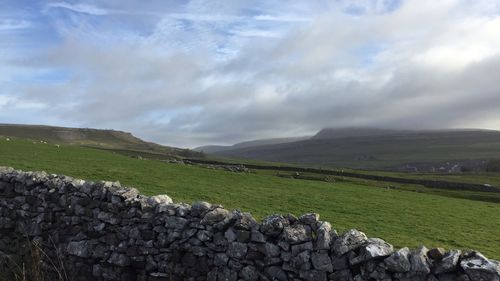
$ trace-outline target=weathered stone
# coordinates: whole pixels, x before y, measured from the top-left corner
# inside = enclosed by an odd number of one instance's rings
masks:
[[[327,276],[326,272],[317,270],[311,270],[307,271],[301,271],[300,274],[300,278],[307,281],[325,281],[327,280]]]
[[[93,228],[94,230],[99,232],[104,230],[106,225],[105,223],[100,223],[96,225]]]
[[[222,231],[226,229],[230,226],[233,225],[234,221],[234,216],[233,218],[230,212],[227,217],[221,221],[212,225],[214,229],[218,231]]]
[[[236,240],[239,242],[248,242],[250,239],[250,232],[246,230],[236,230]]]
[[[428,249],[424,246],[422,246],[417,249],[412,251],[411,250],[410,256],[411,270],[416,273],[419,274],[426,274],[430,273],[430,264],[427,255]]]
[[[332,249],[335,255],[340,256],[350,251],[358,248],[367,238],[365,234],[355,229],[351,229],[346,232],[339,237],[334,241],[332,245]]]
[[[308,225],[312,225],[316,223],[319,219],[319,214],[315,213],[308,213],[299,217],[298,220],[300,223]]]
[[[266,243],[265,246],[266,255],[269,257],[275,257],[280,255],[280,248],[274,244],[270,243]]]
[[[226,210],[221,208],[217,208],[215,209],[210,211],[206,213],[201,222],[202,225],[211,225],[224,220],[228,215],[230,213]]]
[[[371,260],[369,261],[364,263],[360,265],[361,276],[366,279],[372,278],[374,280],[392,280],[392,273],[386,270],[384,266],[380,264],[380,260]]]
[[[290,249],[290,245],[289,243],[282,240],[281,239],[278,243],[278,245],[281,249],[285,251],[289,251]],[[312,246],[312,243],[309,244]]]
[[[332,267],[334,271],[344,270],[349,268],[349,264],[348,259],[346,255],[344,255],[339,257],[333,256],[331,260],[332,260]]]
[[[437,276],[439,281],[470,281],[470,278],[464,273],[458,273],[452,272],[454,273],[448,273],[440,274]]]
[[[244,257],[246,255],[248,248],[247,244],[238,242],[232,242],[234,243],[230,243],[228,249],[227,254],[232,258],[236,259],[240,259]]]
[[[304,264],[309,262],[311,255],[309,251],[303,251],[291,259],[292,266],[296,267],[294,268],[299,268]]]
[[[214,264],[217,266],[222,266],[227,265],[229,258],[225,253],[216,253],[214,257]]]
[[[266,274],[270,280],[287,281],[288,279],[286,273],[278,266],[273,266],[266,268],[265,273],[266,271]]]
[[[386,267],[389,271],[396,272],[401,272],[401,273],[410,271],[411,269],[410,256],[410,250],[406,247],[395,252],[390,256],[384,260],[384,263]]]
[[[393,246],[389,244],[383,240],[378,238],[369,238],[360,246],[359,251],[359,255],[350,261],[351,264],[356,264],[368,261],[377,258],[389,256],[393,253]]]
[[[472,252],[472,253],[463,258],[460,263],[461,268],[462,268],[472,281],[486,281],[484,280],[493,281],[500,281],[500,264],[496,262],[491,261],[478,252]]]
[[[435,261],[438,261],[442,259],[445,253],[445,250],[442,248],[432,248],[434,249],[430,249],[427,253],[427,256],[431,259]]]
[[[261,232],[254,230],[251,233],[251,240],[252,242],[261,243],[265,243],[266,241],[265,237]]]
[[[118,224],[120,221],[120,219],[116,217],[116,216],[111,213],[105,212],[99,212],[97,216],[98,219],[107,223],[114,225]]]
[[[241,270],[240,276],[243,280],[252,281],[258,280],[259,276],[259,273],[255,267],[250,265],[245,267]]]
[[[456,270],[461,253],[461,251],[459,250],[452,250],[448,252],[447,252],[439,262],[435,266],[434,271],[436,274],[440,274],[449,272],[454,271]]]
[[[259,226],[257,222],[250,213],[246,212],[237,212],[235,215],[236,220],[234,226],[236,229],[240,230],[244,230],[253,231],[258,230]]]
[[[122,198],[126,200],[131,200],[137,198],[137,197],[139,194],[139,190],[138,190],[135,188],[125,188],[125,191],[122,193],[121,194]]]
[[[220,270],[219,269],[217,276],[217,280],[230,281],[237,281],[237,272],[228,268],[224,268]]]
[[[333,281],[351,281],[353,280],[352,277],[350,270],[346,269],[344,270],[337,271],[329,275],[328,278]]]
[[[331,231],[331,227],[330,223],[326,222],[321,222],[318,227],[317,225],[315,244],[315,249],[321,250],[326,249],[330,249],[330,246],[332,238]]]
[[[237,236],[235,230],[232,228],[228,228],[224,234],[224,236],[227,240],[229,242],[233,242],[235,241]]]
[[[296,255],[301,252],[304,251],[312,251],[313,249],[313,244],[310,242],[305,242],[307,243],[292,245],[291,247],[292,255]]]
[[[328,253],[317,252],[313,252],[311,256],[311,260],[314,268],[318,270],[329,272],[332,272],[333,270],[332,262],[328,254]]]
[[[156,206],[160,204],[172,204],[173,202],[173,201],[169,196],[165,195],[157,195],[155,196],[149,197],[147,201],[151,206]]]
[[[262,222],[260,231],[266,235],[273,236],[275,236],[281,234],[285,226],[288,226],[289,224],[288,220],[286,219],[281,215],[273,215],[266,217]]]
[[[76,256],[83,258],[87,258],[91,256],[92,250],[90,244],[86,241],[72,241],[74,242],[69,242],[66,249],[68,254]]]
[[[174,204],[176,205],[175,212],[176,216],[181,217],[187,217],[191,209],[191,206],[187,204],[183,203],[178,203],[180,204]]]
[[[203,242],[210,241],[212,237],[212,233],[206,230],[198,230],[197,234],[197,238],[201,241]]]
[[[191,209],[191,214],[196,217],[199,217],[203,215],[211,208],[211,204],[203,201],[200,201],[193,203]]]
[[[119,266],[128,266],[130,263],[130,259],[125,255],[120,253],[114,252],[113,252],[109,258],[108,261],[111,265],[112,264]]]
[[[283,237],[285,241],[291,244],[296,244],[305,242],[311,240],[311,231],[309,227],[304,225],[298,225],[288,226],[284,227],[283,232]]]

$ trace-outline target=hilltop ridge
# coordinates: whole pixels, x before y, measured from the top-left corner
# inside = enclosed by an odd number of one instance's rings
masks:
[[[147,155],[162,158],[173,158],[185,156],[196,156],[200,154],[190,150],[160,145],[152,142],[145,141],[133,135],[132,133],[118,130],[85,128],[76,128],[40,125],[8,124],[0,124],[0,136],[27,139],[58,144],[83,146],[100,149],[110,150],[130,155]]]
[[[310,138],[299,141],[255,146],[237,147],[215,152],[205,152],[227,157],[247,158],[255,160],[336,167],[360,168],[367,169],[384,169],[406,171],[447,171],[466,169],[479,170],[485,170],[489,160],[500,159],[500,131],[480,129],[411,130],[384,129],[377,128],[325,128]]]

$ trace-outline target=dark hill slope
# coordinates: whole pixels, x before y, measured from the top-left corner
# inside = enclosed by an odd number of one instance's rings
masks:
[[[192,150],[208,153],[216,153],[224,151],[242,148],[262,146],[267,145],[271,145],[287,143],[300,141],[305,140],[311,138],[310,136],[306,136],[302,137],[280,138],[263,139],[250,141],[241,142],[230,146],[216,145],[210,145],[198,147]]]
[[[359,130],[353,136],[348,134],[338,135],[323,132],[308,140],[283,144],[252,147],[223,151],[216,154],[228,157],[234,157],[247,158],[259,160],[315,165],[360,168],[392,168],[411,163],[442,163],[448,161],[500,158],[500,131],[476,130],[413,131],[373,131],[363,132]]]

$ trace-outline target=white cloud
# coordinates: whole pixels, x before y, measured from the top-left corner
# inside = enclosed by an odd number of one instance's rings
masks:
[[[96,6],[85,4],[73,4],[65,2],[55,2],[47,4],[47,8],[61,8],[73,11],[74,12],[82,13],[97,16],[101,16],[109,14],[109,11],[105,9]]]
[[[4,96],[0,95],[0,108],[1,108],[7,105],[12,99],[12,98],[8,96]]]
[[[31,24],[30,22],[26,20],[12,19],[0,19],[0,31],[11,30],[16,30],[28,28],[32,25]]]
[[[256,37],[275,38],[280,37],[280,34],[276,32],[265,30],[253,29],[249,29],[242,28],[238,29],[234,29],[229,32],[231,33],[238,36],[247,37]]]
[[[120,14],[123,23],[134,21],[137,25],[125,27],[106,17],[94,18],[73,23],[57,21],[64,29],[62,42],[57,42],[48,53],[31,61],[23,61],[23,67],[65,69],[69,78],[64,83],[48,84],[24,83],[12,92],[35,107],[41,104],[53,110],[43,112],[55,119],[83,126],[113,128],[133,131],[146,138],[173,145],[192,146],[209,143],[229,143],[249,139],[307,134],[327,126],[368,125],[390,127],[456,127],[497,126],[500,115],[496,106],[500,101],[500,90],[496,77],[500,70],[500,16],[491,12],[493,1],[429,0],[408,0],[399,4],[395,1],[340,1],[338,5],[330,1],[298,2],[286,7],[279,2],[250,3],[246,1],[192,1],[173,10],[155,13],[156,17],[145,17],[144,13],[155,12],[145,4],[144,9],[93,6],[60,2],[51,5],[90,15]],[[345,12],[352,5],[358,10]]]
[[[269,21],[274,22],[272,21],[281,22],[299,22],[297,23],[304,22],[311,22],[312,20],[311,18],[295,16],[291,15],[275,15],[266,14],[262,15],[257,15],[252,18],[259,21]]]

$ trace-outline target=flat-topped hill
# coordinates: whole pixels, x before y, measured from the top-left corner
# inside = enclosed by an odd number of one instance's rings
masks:
[[[82,128],[74,128],[38,125],[0,124],[0,136],[27,139],[55,144],[62,144],[84,146],[102,149],[106,149],[132,155],[136,154],[139,155],[143,154],[146,156],[150,155],[161,158],[162,157],[167,158],[199,155],[199,153],[185,149],[165,146],[150,142],[145,141],[127,132],[117,130]]]
[[[401,170],[408,171],[438,171],[486,170],[488,161],[500,158],[500,131],[473,129],[441,130],[396,130],[365,128],[347,128],[343,129],[324,129],[311,138],[304,140],[276,144],[240,147],[234,147],[212,153],[226,157],[246,158],[255,160],[279,162],[307,165],[352,168]]]

